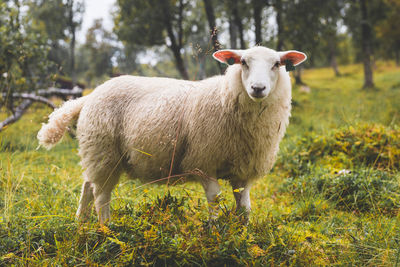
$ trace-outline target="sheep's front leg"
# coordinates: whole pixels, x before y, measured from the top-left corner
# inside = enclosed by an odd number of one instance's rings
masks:
[[[201,182],[206,194],[207,199],[209,207],[209,210],[210,220],[215,220],[218,216],[218,197],[221,191],[220,190],[220,186],[217,180],[217,179],[209,177],[210,178],[202,178]]]
[[[246,181],[231,181],[231,184],[236,202],[236,211],[241,215],[243,215],[246,223],[248,222],[249,216],[251,209],[250,194],[251,184],[250,184]]]

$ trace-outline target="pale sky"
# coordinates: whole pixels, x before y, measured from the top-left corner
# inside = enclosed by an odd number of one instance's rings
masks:
[[[94,20],[99,18],[103,18],[103,26],[108,30],[112,30],[113,24],[111,13],[117,0],[85,0],[85,13],[83,19],[82,27],[78,33],[77,38],[80,43],[84,43],[85,39],[86,30],[92,26]]]

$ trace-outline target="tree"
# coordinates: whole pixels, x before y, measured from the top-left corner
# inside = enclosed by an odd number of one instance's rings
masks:
[[[211,34],[211,38],[213,46],[213,50],[216,51],[218,51],[220,49],[220,45],[218,41],[218,34],[216,24],[214,11],[213,7],[212,2],[211,0],[204,0],[204,5],[207,18]],[[223,73],[223,69],[220,63],[218,61],[217,63],[220,70],[220,73]]]
[[[328,60],[336,76],[340,76],[340,74],[337,62],[337,56],[338,34],[338,24],[341,19],[341,13],[344,7],[344,1],[340,0],[336,1],[327,1],[321,10],[321,16],[320,20],[321,28],[321,40],[324,45],[325,54],[329,55],[328,56]]]
[[[171,4],[167,1],[161,0],[161,5],[164,10],[164,14],[163,18],[168,35],[170,42],[170,47],[174,55],[178,69],[184,79],[189,79],[189,78],[181,53],[181,49],[183,49],[183,25],[182,27],[183,19],[183,12],[185,4],[184,0],[178,0],[177,20],[176,18],[177,29],[175,34],[173,22],[174,19],[173,10],[171,10]]]
[[[11,113],[15,112],[16,104],[12,94],[19,92],[30,92],[34,91],[40,86],[44,86],[49,79],[48,69],[51,64],[46,59],[49,48],[45,41],[35,29],[31,27],[32,21],[31,17],[27,16],[21,17],[21,7],[24,5],[22,1],[14,1],[13,5],[9,5],[4,2],[0,3],[0,37],[0,93],[0,106],[6,106]]]
[[[372,66],[371,62],[371,58],[373,55],[371,42],[372,34],[372,28],[369,22],[369,17],[368,12],[369,14],[368,5],[366,0],[360,0],[361,22],[361,34],[363,58],[364,70],[364,83],[363,88],[374,88],[373,77]]]
[[[76,46],[76,31],[80,26],[82,22],[82,18],[84,11],[84,2],[77,0],[32,0],[29,2],[29,10],[28,15],[33,17],[33,27],[37,30],[46,38],[48,43],[51,47],[48,58],[52,61],[56,63],[57,67],[55,71],[59,71],[63,74],[65,73],[70,75],[74,84],[76,84],[75,48]]]
[[[102,19],[96,19],[93,24],[88,30],[86,34],[86,40],[84,45],[79,49],[79,53],[83,55],[81,58],[87,57],[86,59],[87,69],[85,73],[86,79],[89,84],[96,78],[100,78],[105,75],[111,76],[113,67],[112,58],[116,50],[115,46],[112,44],[116,41],[110,32],[103,28]]]
[[[66,46],[66,26],[64,16],[65,12],[62,0],[57,1],[55,0],[48,1],[40,0],[33,0],[28,3],[29,7],[28,16],[32,18],[32,25],[36,30],[40,32],[43,37],[47,39],[47,44],[51,47],[47,57],[50,61],[55,63],[52,72],[59,72],[64,75],[66,70],[68,72],[68,50]]]
[[[285,6],[284,12],[285,30],[282,34],[285,39],[285,48],[288,49],[290,44],[293,49],[299,50],[304,52],[309,56],[309,60],[308,64],[313,64],[314,59],[312,54],[316,53],[320,43],[319,35],[321,31],[319,22],[320,18],[322,5],[321,5],[319,0],[299,0]],[[295,82],[300,85],[304,84],[301,78],[301,67],[294,71]]]
[[[205,11],[207,18],[211,34],[213,47],[214,51],[218,51],[220,47],[219,48],[218,36],[217,32],[215,16],[213,7],[212,2],[211,0],[203,0],[204,4]]]
[[[277,45],[276,47],[277,51],[282,51],[284,46],[283,39],[283,30],[284,28],[282,16],[283,14],[283,9],[282,0],[274,0],[273,5],[276,12],[276,16],[277,32]]]
[[[38,102],[43,103],[52,108],[56,108],[54,104],[45,97],[57,95],[79,95],[81,92],[66,90],[50,90],[38,89],[41,87],[47,87],[51,81],[52,74],[50,68],[52,64],[46,59],[50,48],[49,45],[37,29],[32,26],[32,16],[21,16],[21,10],[26,8],[24,1],[15,0],[12,5],[4,2],[0,3],[0,90],[0,108],[5,108],[9,116],[4,120],[0,122],[0,132],[8,125],[18,120],[34,102]]]
[[[226,4],[225,2],[226,7],[229,27],[230,49],[236,49],[238,48],[237,43],[237,26],[234,22],[234,21],[231,9],[227,7],[230,5],[229,4],[228,0],[226,0]]]
[[[385,18],[381,21],[375,27],[378,39],[382,45],[384,49],[385,57],[388,58],[392,58],[394,57],[397,65],[400,66],[400,29],[398,21],[400,12],[400,0],[384,0],[384,2],[387,7],[387,14]]]
[[[374,51],[380,44],[376,37],[373,25],[377,25],[386,17],[387,7],[383,4],[382,0],[362,0],[352,1],[348,0],[346,7],[344,20],[349,32],[352,36],[352,40],[357,52],[357,59],[363,63],[364,75],[364,83],[363,88],[374,88],[373,77],[373,68]]]
[[[116,69],[116,73],[114,74],[125,73],[131,73],[138,70],[138,74],[143,75],[143,74],[140,69],[137,60],[137,54],[139,54],[145,50],[145,48],[141,46],[133,45],[124,45],[124,46],[116,48],[115,52],[115,56],[117,64]]]
[[[261,36],[262,28],[262,20],[261,16],[262,10],[265,4],[263,0],[252,0],[253,12],[254,23],[255,29],[255,43],[257,44],[261,44],[262,42],[262,34]]]
[[[234,31],[238,33],[239,34],[240,48],[242,49],[246,49],[246,45],[244,39],[244,30],[243,26],[242,19],[239,13],[239,5],[238,1],[234,0],[228,0],[227,3],[227,5],[230,10],[231,15],[232,17],[232,21],[229,22],[234,24]],[[234,35],[230,37],[233,38]]]
[[[84,3],[76,0],[66,0],[65,4],[67,13],[67,18],[66,23],[70,38],[70,73],[72,80],[72,84],[75,85],[77,81],[77,78],[75,62],[75,55],[76,35],[76,31],[78,27],[82,24],[83,19],[84,7]]]
[[[187,0],[133,0],[117,0],[119,10],[115,18],[115,30],[118,38],[126,44],[130,43],[140,45],[148,46],[163,45],[167,45],[170,49],[174,57],[176,66],[180,73],[183,79],[189,78],[185,64],[181,53],[184,48],[184,34],[183,21],[185,14],[185,9],[187,5]],[[168,39],[165,38],[167,35]]]

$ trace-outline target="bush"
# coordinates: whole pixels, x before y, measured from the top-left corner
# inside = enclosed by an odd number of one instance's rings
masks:
[[[9,97],[15,92],[31,92],[48,84],[50,79],[49,70],[53,64],[47,60],[47,55],[50,48],[45,39],[40,33],[32,27],[33,22],[31,16],[20,16],[21,10],[20,3],[16,2],[12,6],[2,1],[0,3],[0,68],[0,92],[3,94],[0,97],[0,103],[4,105],[11,111],[13,106],[13,100]]]
[[[292,192],[298,195],[313,196],[317,194],[321,194],[326,199],[332,202],[337,209],[348,210],[355,212],[375,212],[393,215],[397,214],[400,207],[400,187],[398,181],[397,176],[384,171],[374,170],[362,170],[344,174],[331,174],[327,172],[325,174],[309,175],[304,175],[297,178],[288,178],[281,188],[281,191]]]
[[[294,146],[290,148],[289,152],[282,156],[277,164],[291,175],[302,175],[310,171],[310,166],[315,164],[332,170],[347,169],[364,166],[390,171],[395,171],[400,169],[400,130],[396,128],[394,129],[376,124],[359,124],[354,127],[350,126],[336,130],[325,136],[311,133],[297,141]]]

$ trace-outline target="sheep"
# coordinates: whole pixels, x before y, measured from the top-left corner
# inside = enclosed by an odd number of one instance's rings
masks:
[[[291,106],[291,81],[284,65],[295,66],[307,59],[303,52],[293,51],[280,52],[264,47],[258,46],[245,50],[220,50],[214,53],[213,57],[220,62],[230,65],[224,75],[215,76],[201,81],[191,81],[153,77],[122,76],[109,80],[95,89],[91,94],[65,103],[50,115],[48,124],[43,125],[37,136],[41,146],[49,149],[59,141],[72,121],[77,119],[77,135],[84,179],[77,215],[78,219],[85,221],[91,213],[93,201],[100,224],[110,221],[110,208],[111,192],[117,183],[122,172],[126,172],[130,178],[138,178],[147,182],[186,173],[188,179],[198,180],[203,186],[209,206],[210,218],[216,218],[218,212],[216,206],[220,188],[217,178],[229,180],[232,187],[237,209],[243,210],[247,218],[251,208],[250,199],[250,188],[255,180],[266,175],[272,169],[278,150],[280,141],[283,137],[289,121]]]

